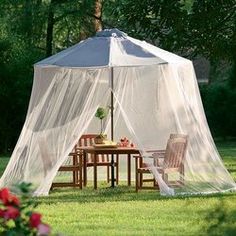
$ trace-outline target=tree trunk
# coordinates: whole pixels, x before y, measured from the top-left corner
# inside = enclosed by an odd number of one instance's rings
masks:
[[[47,28],[46,43],[46,55],[47,57],[52,55],[52,51],[53,35],[54,21],[54,17],[53,6],[54,0],[52,0],[49,7],[48,14]]]
[[[102,22],[102,0],[95,0],[94,7],[94,15],[95,17],[94,22],[94,26],[95,32],[101,31],[103,29]]]
[[[24,9],[24,32],[26,36],[26,41],[27,39],[30,45],[32,42],[32,26],[33,28],[32,23],[32,8],[30,0],[26,0],[25,2]]]

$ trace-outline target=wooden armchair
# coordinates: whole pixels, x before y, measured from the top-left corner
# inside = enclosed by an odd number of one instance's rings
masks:
[[[59,169],[58,171],[61,172],[72,172],[73,178],[72,182],[53,182],[51,186],[51,190],[52,189],[56,187],[80,187],[78,188],[82,189],[82,169],[83,165],[82,160],[82,156],[78,151],[77,145],[75,145],[75,146],[68,156],[70,158],[72,158],[72,163],[67,165],[62,165]]]
[[[111,161],[109,155],[105,154],[103,155],[99,155],[98,158],[97,162],[97,166],[103,166],[107,167],[107,182],[111,181],[110,180],[110,171]],[[81,146],[91,146],[95,143],[94,140],[97,135],[98,134],[85,134],[80,137],[78,145]],[[94,165],[94,155],[88,155],[84,164],[83,172],[84,182],[84,186],[88,185],[87,184],[87,168],[95,166]],[[117,154],[116,159],[114,164],[116,168],[116,183],[118,186],[119,178],[119,158]]]
[[[186,153],[187,143],[187,135],[171,134],[167,144],[166,150],[152,150],[153,164],[157,171],[161,174],[163,179],[166,183],[168,185],[176,186],[184,184],[184,161]],[[148,166],[143,163],[143,159],[140,155],[136,157],[136,191],[142,188],[147,188],[143,186],[143,182],[148,182],[152,181],[154,183],[152,188],[157,186],[154,178],[150,179],[144,179],[143,176],[144,173],[150,174],[150,170],[149,170]],[[179,173],[180,179],[176,181],[168,181],[168,175],[175,172]]]
[[[175,138],[170,138],[168,141],[166,151],[163,157],[159,155],[154,153],[153,156],[154,160],[154,164],[156,167],[158,171],[162,176],[163,180],[165,181],[167,185],[180,185],[184,184],[184,161],[186,153],[187,143],[187,138],[179,137]],[[168,175],[175,172],[179,173],[180,179],[176,181],[169,181],[168,179]],[[160,160],[162,159],[163,161]]]
[[[78,187],[82,189],[82,156],[78,155],[77,147],[75,146],[72,152],[68,155],[70,159],[71,157],[72,159],[72,164],[68,165],[64,165],[60,167],[58,171],[61,172],[61,171],[65,172],[72,172],[73,178],[73,180],[69,182],[53,182],[51,186],[51,190],[55,187]],[[45,138],[40,138],[38,141],[39,149],[41,156],[43,165],[44,175],[46,177],[48,170],[52,169],[53,164],[52,157],[52,153],[50,153],[47,142],[46,142]]]

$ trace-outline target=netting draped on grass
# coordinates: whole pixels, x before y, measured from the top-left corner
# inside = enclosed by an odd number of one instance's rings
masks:
[[[113,29],[99,33],[96,37],[90,38],[35,65],[34,81],[29,108],[25,123],[20,136],[9,163],[0,181],[0,186],[11,186],[17,182],[22,181],[32,182],[36,189],[34,195],[47,195],[53,180],[59,168],[66,160],[68,155],[83,133],[91,133],[98,132],[98,122],[94,117],[97,108],[110,106],[112,92],[114,99],[114,120],[115,140],[119,140],[121,136],[126,136],[134,142],[142,155],[146,164],[154,176],[159,185],[161,194],[167,195],[220,192],[235,189],[235,184],[225,167],[214,144],[205,116],[193,67],[192,62],[142,41],[136,40],[117,30]],[[179,139],[170,140],[170,134],[181,134],[187,137],[183,149],[177,148],[176,143],[181,143]],[[149,151],[167,148],[163,164],[156,165],[156,151]],[[106,132],[110,134],[110,125],[111,119],[107,119]],[[178,173],[171,176],[172,170]],[[176,186],[173,181],[181,184]]]

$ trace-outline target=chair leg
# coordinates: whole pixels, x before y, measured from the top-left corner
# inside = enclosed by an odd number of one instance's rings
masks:
[[[82,162],[83,164],[83,158],[81,154],[79,154],[79,186],[81,190],[82,188],[83,182],[82,184],[83,179],[81,178],[83,178],[82,174],[83,168]]]
[[[164,172],[164,181],[167,185],[168,183],[168,174],[165,174]]]
[[[107,183],[111,182],[110,181],[110,166],[107,166]]]
[[[85,166],[84,169],[84,177],[83,175],[84,181],[84,185],[86,188],[87,184],[87,166]]]
[[[185,185],[184,184],[184,166],[181,166],[180,173],[180,180],[181,184]]]
[[[139,187],[142,188],[143,186],[143,174],[141,173],[139,173],[139,179],[140,183],[139,181]]]
[[[73,180],[74,188],[78,183],[78,171],[80,170],[74,170],[73,173]],[[78,159],[77,154],[75,155],[73,155],[73,165],[76,166],[78,165]]]
[[[135,182],[136,189],[136,192],[138,192],[139,188],[139,174],[136,170],[136,182],[135,180],[136,184]]]
[[[119,156],[117,153],[116,160],[116,185],[120,184],[119,183]]]
[[[158,182],[156,181],[155,176],[153,180],[154,182],[154,186],[152,187],[159,189],[160,189],[159,186]]]
[[[139,183],[138,184],[139,180],[138,167],[138,161],[136,157],[135,162],[135,182],[136,192],[138,192],[138,191],[139,185],[138,187]]]
[[[83,156],[83,177],[84,179],[83,180],[85,188],[87,185],[87,163],[86,165],[87,161],[87,155],[84,151]]]

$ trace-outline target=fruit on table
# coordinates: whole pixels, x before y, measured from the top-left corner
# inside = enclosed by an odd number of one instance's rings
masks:
[[[124,137],[120,139],[120,146],[123,147],[128,147],[130,144],[130,147],[134,147],[134,144],[129,141],[126,137]]]

